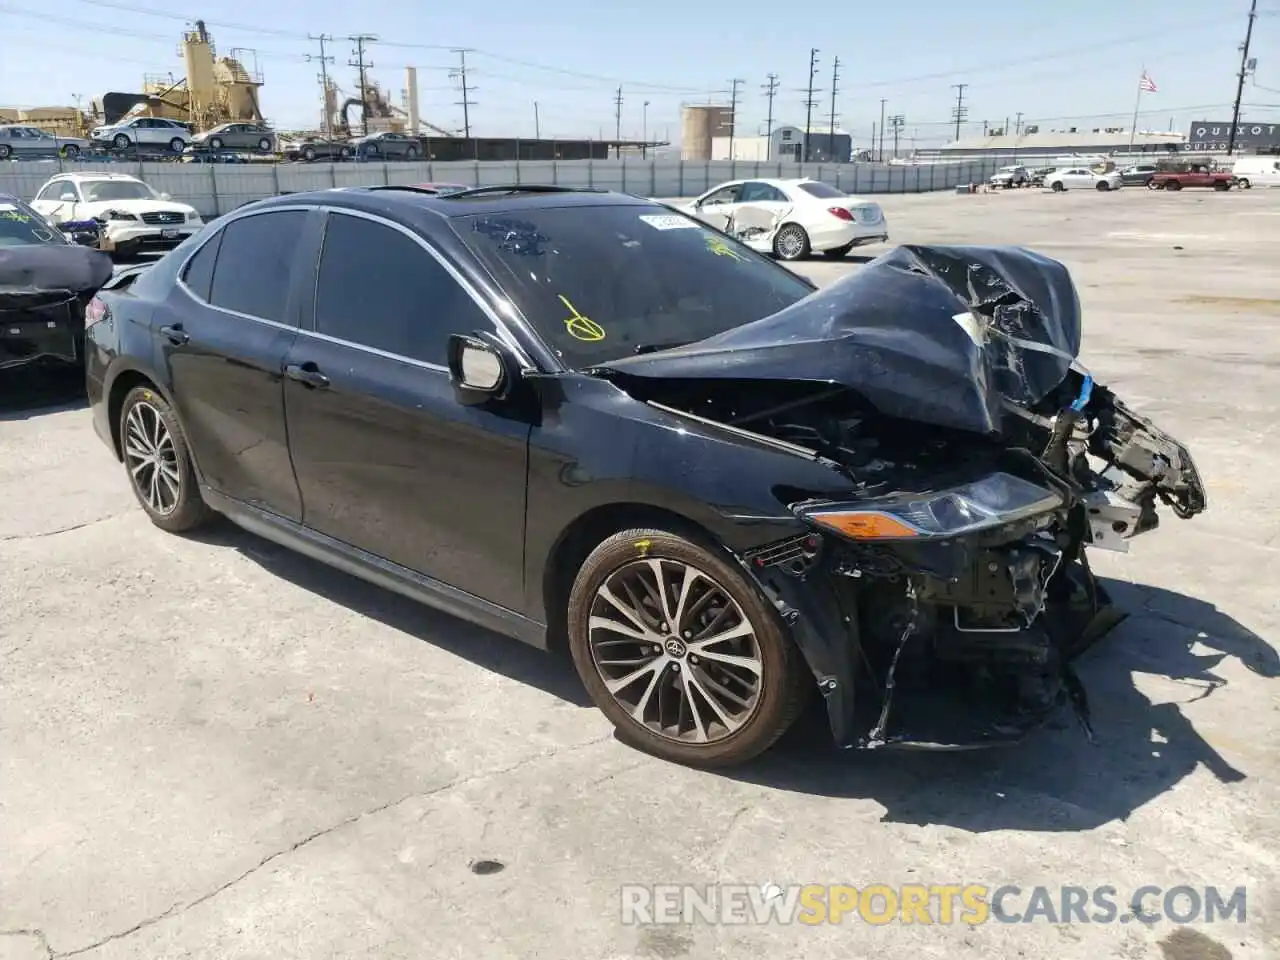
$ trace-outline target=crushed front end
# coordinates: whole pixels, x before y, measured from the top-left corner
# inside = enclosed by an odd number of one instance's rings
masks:
[[[813,667],[837,741],[843,746],[963,749],[1017,741],[1068,702],[1090,736],[1088,701],[1071,662],[1123,619],[1089,567],[1087,548],[1127,551],[1132,538],[1157,527],[1160,504],[1185,519],[1206,509],[1206,493],[1188,450],[1075,369],[1058,390],[1017,417],[1017,426],[996,442],[945,431],[840,414],[840,402],[790,412],[787,424],[773,419],[755,427],[792,441],[807,440],[818,454],[836,461],[858,482],[850,498],[795,500],[790,506],[812,532],[746,554],[742,559],[771,598]]]
[[[617,361],[604,371],[635,396],[781,441],[849,480],[847,496],[774,487],[771,498],[807,525],[807,532],[740,556],[777,608],[818,681],[838,743],[849,746],[977,747],[1015,740],[1069,701],[1088,731],[1087,698],[1070,665],[1079,654],[1123,619],[1089,568],[1088,548],[1127,550],[1131,539],[1156,527],[1161,506],[1186,519],[1207,508],[1204,485],[1186,448],[1136,413],[1079,367],[1080,311],[1075,287],[1064,264],[1017,247],[903,247],[771,316],[682,349]]]

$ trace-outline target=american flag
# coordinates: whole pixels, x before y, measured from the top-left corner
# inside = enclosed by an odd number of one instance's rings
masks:
[[[1140,79],[1140,90],[1151,93],[1157,92],[1157,87],[1155,83],[1150,77],[1148,73],[1144,69]]]

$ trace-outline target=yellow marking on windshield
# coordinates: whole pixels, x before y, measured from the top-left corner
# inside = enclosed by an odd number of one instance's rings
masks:
[[[732,248],[724,238],[713,234],[709,234],[705,238],[707,249],[713,254],[719,256],[725,256],[740,261],[744,262],[748,259],[737,251]]]
[[[571,316],[564,321],[568,333],[576,339],[588,342],[597,342],[604,339],[606,334],[602,327],[578,311],[565,295],[558,295],[560,300],[570,312]]]

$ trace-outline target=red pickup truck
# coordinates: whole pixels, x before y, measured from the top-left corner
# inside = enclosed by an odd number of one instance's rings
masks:
[[[1234,175],[1228,171],[1216,171],[1206,164],[1194,164],[1184,170],[1157,172],[1148,183],[1149,189],[1179,190],[1185,187],[1202,187],[1223,191],[1230,190],[1234,181]]]

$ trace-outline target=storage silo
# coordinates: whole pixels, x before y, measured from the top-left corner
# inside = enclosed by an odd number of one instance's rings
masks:
[[[682,107],[682,137],[681,160],[708,161],[712,158],[712,138],[728,136],[733,127],[733,111],[729,106],[709,105],[687,105]]]

